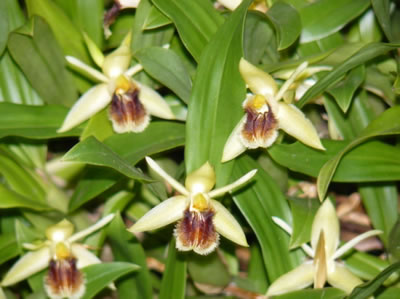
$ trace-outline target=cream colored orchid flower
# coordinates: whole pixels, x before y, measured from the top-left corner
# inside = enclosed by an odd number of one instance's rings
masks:
[[[131,38],[129,34],[117,49],[105,57],[90,38],[85,35],[85,39],[94,62],[103,70],[101,72],[91,67],[74,57],[68,55],[66,58],[69,64],[73,67],[100,82],[82,95],[70,110],[65,119],[61,127],[57,132],[61,133],[69,130],[88,119],[111,103],[109,112],[109,116],[113,124],[113,128],[117,133],[132,132],[141,132],[147,127],[151,115],[166,119],[173,119],[175,118],[170,108],[166,102],[157,92],[131,78],[136,73],[142,69],[142,65],[136,65],[130,68],[129,67],[132,58],[130,46]]]
[[[314,288],[322,288],[327,281],[331,286],[341,289],[349,294],[358,285],[363,282],[348,270],[343,263],[335,261],[362,240],[383,233],[378,230],[371,230],[360,235],[350,241],[339,248],[339,221],[337,217],[335,209],[330,200],[325,200],[318,210],[313,222],[311,236],[311,247],[306,244],[301,246],[305,253],[310,256],[311,260],[308,260],[293,270],[281,276],[271,284],[265,296],[270,296],[282,294],[304,288],[314,284]],[[289,225],[279,218],[273,217],[274,222],[291,235],[293,231]]]
[[[275,81],[269,74],[262,71],[251,64],[242,58],[239,65],[240,72],[252,93],[248,95],[243,103],[243,107],[245,114],[236,126],[226,142],[223,153],[222,162],[228,161],[238,156],[246,150],[261,147],[267,148],[274,143],[278,135],[278,130],[281,129],[305,144],[318,149],[324,150],[316,130],[312,124],[296,106],[287,103],[282,100],[295,80],[307,67],[307,62],[301,64],[292,74],[279,90]]]
[[[104,18],[103,24],[104,32],[105,37],[108,38],[112,34],[109,28],[110,26],[115,20],[119,14],[121,10],[126,9],[133,8],[137,8],[139,4],[140,0],[114,0],[114,3],[112,7],[105,13]]]
[[[55,225],[48,228],[45,233],[48,240],[35,244],[30,244],[26,243],[22,245],[30,251],[19,259],[6,274],[0,285],[3,287],[15,284],[48,267],[49,271],[45,279],[45,288],[50,298],[78,298],[82,297],[85,291],[84,275],[78,270],[92,264],[101,263],[101,260],[88,250],[84,245],[77,242],[109,223],[114,218],[114,214],[110,214],[91,226],[82,231],[73,234],[74,228],[73,224],[65,219]]]
[[[219,234],[236,243],[242,246],[248,246],[244,233],[240,225],[230,213],[220,202],[213,199],[233,190],[241,186],[250,180],[255,175],[256,170],[251,171],[233,183],[223,187],[213,190],[216,180],[214,170],[208,162],[192,173],[187,176],[184,186],[169,175],[150,158],[146,157],[147,164],[177,191],[183,195],[175,196],[164,201],[152,209],[135,223],[129,230],[134,233],[157,229],[179,220],[176,226],[174,233],[176,240],[176,246],[178,250],[185,251],[192,250],[199,254],[205,255],[210,253],[218,246]]]

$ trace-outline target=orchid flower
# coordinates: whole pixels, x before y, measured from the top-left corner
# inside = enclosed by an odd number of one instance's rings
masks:
[[[174,233],[176,240],[176,246],[178,250],[185,251],[192,250],[199,254],[205,255],[210,253],[218,246],[219,238],[219,234],[236,243],[242,246],[248,246],[244,233],[240,225],[225,207],[219,202],[213,199],[233,190],[241,186],[250,180],[255,175],[256,170],[251,171],[233,183],[223,187],[213,190],[216,180],[214,171],[210,164],[207,162],[198,169],[187,176],[184,186],[169,175],[149,157],[145,157],[148,165],[177,191],[182,194],[168,199],[157,205],[136,222],[129,230],[134,233],[157,229],[179,220],[176,226]]]
[[[126,9],[133,8],[137,8],[139,4],[140,0],[114,0],[114,4],[112,6],[105,14],[103,23],[104,33],[107,39],[112,34],[109,28],[112,23],[113,23],[119,14],[121,10]]]
[[[260,147],[266,148],[272,145],[277,138],[279,129],[283,130],[303,143],[317,149],[324,150],[316,130],[312,124],[296,106],[287,103],[282,100],[295,80],[307,67],[307,62],[303,63],[292,73],[290,77],[282,86],[279,90],[275,81],[269,74],[262,71],[251,64],[242,58],[239,65],[240,72],[248,87],[253,93],[248,95],[243,103],[243,107],[245,114],[236,126],[230,135],[225,145],[223,153],[222,162],[229,161],[244,152],[247,148],[252,149]]]
[[[339,248],[339,223],[334,206],[329,200],[325,200],[318,210],[313,221],[311,235],[311,247],[306,244],[301,246],[305,253],[310,256],[311,260],[308,260],[293,270],[281,276],[271,284],[265,296],[271,296],[293,291],[304,288],[314,284],[314,288],[322,288],[327,281],[331,286],[341,289],[349,294],[358,285],[363,282],[348,270],[342,262],[335,261],[361,241],[372,236],[378,235],[383,232],[376,230],[371,230],[360,235],[350,241]],[[273,217],[274,222],[291,235],[293,231],[289,225],[279,218]]]
[[[69,130],[83,122],[104,108],[111,102],[109,116],[112,122],[114,130],[118,133],[130,132],[141,132],[146,128],[150,120],[150,114],[165,119],[173,119],[175,118],[170,108],[166,102],[157,92],[131,78],[136,73],[142,69],[142,65],[136,65],[130,68],[129,67],[132,58],[130,46],[131,39],[130,34],[123,41],[120,47],[105,57],[90,38],[85,35],[85,40],[94,62],[103,70],[101,72],[91,67],[74,57],[68,55],[66,58],[69,64],[73,67],[100,82],[82,95],[70,110],[58,132],[61,133]]]
[[[65,219],[58,223],[48,228],[45,233],[47,240],[32,244],[27,243],[23,244],[23,248],[31,250],[18,260],[6,274],[0,285],[3,286],[9,286],[17,283],[48,267],[49,271],[45,279],[45,290],[50,298],[81,298],[85,291],[85,280],[83,274],[78,270],[92,264],[101,263],[101,260],[88,250],[84,245],[76,242],[87,236],[103,227],[107,224],[114,218],[114,214],[110,214],[91,226],[82,231],[73,234],[74,228],[73,224]]]

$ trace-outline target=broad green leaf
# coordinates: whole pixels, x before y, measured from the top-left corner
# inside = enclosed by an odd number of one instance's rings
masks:
[[[157,46],[164,46],[168,44],[174,32],[173,26],[166,26],[152,30],[145,30],[144,25],[146,21],[148,15],[152,9],[152,6],[149,0],[144,0],[139,2],[139,6],[136,10],[136,14],[132,31],[132,49],[134,53],[140,50],[148,47]]]
[[[370,0],[354,0],[350,1],[346,0],[338,0],[334,1],[328,0],[319,0],[308,5],[300,9],[300,13],[302,24],[301,42],[304,43],[320,39],[338,31],[368,8],[370,4]]]
[[[318,199],[302,198],[291,198],[289,201],[291,208],[293,219],[293,232],[291,236],[290,243],[290,248],[295,248],[301,245],[310,241],[311,237],[311,229],[314,217],[320,205]]]
[[[2,184],[0,184],[0,199],[1,197],[0,205],[0,209],[19,208],[26,208],[36,210],[45,210],[50,208],[42,202],[33,199],[27,198],[9,189]]]
[[[400,288],[396,287],[390,287],[392,288],[388,288],[379,294],[376,298],[381,299],[397,299],[399,294],[400,294]]]
[[[15,257],[19,254],[18,249],[18,245],[14,233],[4,233],[0,235],[0,264],[2,264],[7,261]]]
[[[348,298],[351,299],[362,299],[367,298],[372,295],[374,294],[383,283],[386,279],[388,279],[391,274],[399,271],[400,269],[400,262],[396,262],[398,263],[393,264],[388,267],[378,275],[372,280],[361,285],[355,288],[349,296]]]
[[[233,199],[240,210],[255,233],[261,247],[264,263],[270,283],[280,276],[294,268],[300,261],[301,255],[299,251],[289,252],[289,238],[288,234],[276,225],[272,220],[272,216],[278,217],[291,224],[291,216],[288,204],[284,196],[277,185],[268,174],[254,161],[245,155],[236,161],[233,171],[233,179],[237,179],[252,169],[259,169],[253,180],[246,186],[233,193]]]
[[[90,61],[88,53],[86,49],[82,35],[67,16],[57,5],[57,4],[50,0],[26,0],[27,7],[29,16],[38,15],[45,19],[50,26],[56,38],[63,50],[65,55],[70,55],[78,58],[87,63]]]
[[[192,55],[196,61],[200,61],[200,57],[204,49],[211,39],[219,27],[223,22],[223,18],[218,14],[209,0],[157,0],[153,0],[154,5],[156,5],[160,11],[172,20],[181,38],[187,49]]]
[[[111,148],[116,153],[122,157],[128,162],[134,165],[146,156],[161,152],[181,146],[183,146],[185,141],[185,127],[182,123],[166,122],[152,122],[143,133],[116,134],[107,138],[104,142],[104,144]]]
[[[165,266],[165,270],[163,274],[160,291],[159,299],[181,299],[185,298],[186,278],[186,269],[187,265],[186,260],[186,255],[182,253],[179,253],[175,247],[175,239],[172,239],[168,247],[168,255]]]
[[[188,103],[191,92],[192,84],[189,74],[181,58],[171,50],[157,47],[150,47],[137,52],[135,55],[146,72],[150,74],[154,78],[170,89],[186,103]]]
[[[396,96],[394,88],[392,84],[392,81],[388,75],[382,73],[374,67],[367,68],[365,81],[364,85],[365,89],[369,90],[369,91],[374,93],[380,97],[390,106],[394,106]]]
[[[346,297],[346,293],[339,289],[333,288],[325,288],[321,289],[310,289],[297,291],[285,294],[284,295],[274,296],[274,298],[279,299],[295,299],[299,298],[316,299],[341,299]]]
[[[225,264],[221,260],[220,255],[214,252],[206,256],[202,256],[194,253],[192,253],[188,261],[187,265],[188,271],[193,281],[201,285],[203,284],[205,285],[217,287],[226,287],[231,280],[231,278]],[[215,275],[216,272],[219,275]]]
[[[378,236],[383,240],[386,248],[391,241],[390,234],[395,223],[398,217],[397,208],[398,210],[398,195],[395,183],[381,183],[379,184],[360,184],[359,190],[363,204],[371,221],[374,228],[383,231],[383,234]],[[373,169],[374,165],[370,165]]]
[[[264,15],[256,11],[249,11],[246,17],[243,35],[243,46],[244,58],[255,65],[259,65],[261,60],[266,64],[273,62],[277,62],[279,58],[279,54],[277,50],[277,42],[273,28],[273,27]]]
[[[157,7],[153,6],[152,7],[147,16],[143,25],[143,29],[146,30],[158,28],[172,23],[171,20],[162,13],[160,11]]]
[[[125,262],[115,262],[111,263],[104,263],[92,265],[86,267],[81,270],[85,274],[86,280],[86,291],[82,299],[88,299],[92,298],[104,288],[108,286],[112,282],[120,277],[128,274],[138,270],[140,267],[134,264]]]
[[[377,141],[372,141],[361,145],[353,149],[346,154],[338,166],[332,178],[332,181],[339,182],[363,182],[386,181],[397,181],[400,177],[400,166],[397,158],[400,153],[399,148]],[[349,145],[349,141],[322,140],[327,151],[319,151],[306,146],[299,142],[291,144],[277,144],[271,147],[268,152],[276,162],[294,171],[317,177],[319,172],[324,165],[336,156],[336,154],[342,151]]]
[[[149,271],[146,264],[146,255],[141,245],[133,235],[127,231],[124,223],[120,215],[116,215],[116,216],[107,229],[108,238],[113,252],[114,260],[117,261],[125,261],[134,263],[141,267],[137,273],[121,280],[117,285],[119,294],[121,296],[125,293],[129,294],[129,298],[141,298],[148,299],[152,298],[152,288]]]
[[[400,107],[392,107],[383,112],[379,117],[374,120],[362,131],[360,135],[337,154],[334,157],[324,164],[318,176],[317,183],[317,187],[320,200],[324,199],[328,186],[334,174],[339,163],[344,155],[352,149],[369,139],[373,138],[373,137],[389,135],[400,134],[400,120],[398,116],[400,112]]]
[[[388,237],[388,245],[387,247],[389,255],[390,253],[391,260],[396,261],[400,261],[400,221],[398,218],[397,220],[393,226]]]
[[[82,131],[80,127],[75,128],[65,133],[58,133],[56,132],[60,127],[64,118],[68,114],[68,109],[62,106],[55,105],[37,106],[25,105],[6,103],[0,103],[0,137],[11,136],[18,136],[36,139],[43,139],[66,136],[79,136]]]
[[[246,93],[245,85],[240,75],[238,67],[240,59],[243,55],[242,48],[242,35],[245,16],[250,1],[243,1],[239,8],[235,10],[217,32],[204,50],[200,60],[193,86],[192,94],[188,111],[187,121],[185,155],[186,170],[188,174],[197,169],[208,160],[215,167],[217,176],[217,185],[227,183],[234,162],[225,163],[222,167],[221,161],[223,148],[231,132],[243,114],[241,105]]]
[[[71,213],[73,211],[110,188],[118,182],[122,178],[116,171],[109,169],[105,169],[100,172],[98,167],[90,167],[80,179],[70,200],[68,209]]]
[[[151,180],[140,171],[131,165],[107,146],[99,141],[95,137],[91,136],[76,145],[63,156],[63,161],[81,162],[93,165],[109,167],[114,169],[128,177],[134,179],[147,181]]]
[[[8,43],[8,47],[13,58],[18,64],[32,85],[43,99],[50,104],[62,104],[66,106],[71,106],[77,98],[77,93],[71,77],[65,68],[66,63],[61,50],[58,45],[54,37],[50,28],[42,18],[34,16],[31,20],[29,25],[10,34]]]
[[[253,287],[254,287],[253,291],[260,293],[266,293],[268,286],[268,276],[264,265],[262,253],[259,244],[255,243],[256,244],[252,244],[250,249],[251,251],[249,266],[248,271],[248,279],[253,282]]]
[[[392,27],[390,13],[390,0],[371,0],[371,3],[375,14],[378,20],[383,31],[390,42],[395,42],[392,31]]]
[[[360,87],[365,78],[365,68],[362,64],[358,67],[353,69],[344,80],[339,83],[332,88],[328,89],[328,92],[333,96],[343,112],[347,112],[349,108],[356,90]]]
[[[266,14],[267,16],[273,23],[277,33],[278,46],[278,50],[282,50],[287,48],[295,42],[299,36],[302,28],[300,16],[296,9],[292,6],[284,2],[277,2],[270,8],[269,8]]]
[[[112,127],[112,123],[109,118],[108,113],[108,107],[101,111],[90,118],[87,124],[80,137],[80,140],[84,140],[90,136],[94,136],[97,140],[101,141],[115,134]]]
[[[0,4],[0,57],[1,57],[6,47],[9,30],[9,23],[7,11],[7,6],[10,1],[1,1]]]
[[[322,78],[312,87],[306,92],[300,100],[297,105],[301,108],[303,106],[309,101],[320,94],[343,75],[350,70],[364,63],[389,51],[398,48],[400,44],[376,43],[370,43],[365,46],[353,55],[335,67],[335,68]]]
[[[389,262],[378,257],[362,252],[353,251],[350,255],[346,254],[345,259],[344,257],[344,262],[347,268],[357,276],[365,280],[370,280],[372,279],[381,272],[388,266],[389,266]],[[387,281],[390,283],[391,278]]]

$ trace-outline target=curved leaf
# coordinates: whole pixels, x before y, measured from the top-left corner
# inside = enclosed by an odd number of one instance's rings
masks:
[[[183,42],[196,61],[199,61],[201,54],[221,23],[223,22],[223,18],[216,11],[209,0],[196,1],[188,0],[154,0],[152,1],[160,10],[160,11],[173,21]]]
[[[42,202],[32,199],[24,197],[17,193],[7,188],[2,184],[0,184],[0,199],[1,197],[0,205],[0,209],[17,208],[26,208],[36,210],[43,210],[50,209],[49,207]]]
[[[358,138],[354,140],[349,144],[342,150],[331,159],[325,163],[320,172],[318,176],[317,183],[317,188],[320,200],[324,199],[328,186],[338,166],[340,161],[345,154],[352,149],[360,144],[373,137],[389,135],[400,134],[400,119],[398,116],[400,112],[400,107],[396,106],[388,109],[384,112],[377,118],[370,123],[361,133]]]

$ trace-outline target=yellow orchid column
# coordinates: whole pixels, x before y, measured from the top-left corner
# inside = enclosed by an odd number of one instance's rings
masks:
[[[169,198],[152,209],[134,224],[129,230],[134,233],[157,229],[174,222],[178,221],[174,233],[176,240],[176,246],[178,250],[185,251],[192,250],[199,254],[205,255],[210,253],[218,246],[219,234],[236,243],[242,246],[248,246],[244,233],[240,225],[231,214],[220,202],[213,199],[233,190],[248,182],[255,175],[256,170],[251,171],[233,183],[218,189],[212,190],[216,181],[214,170],[208,162],[192,173],[187,176],[184,186],[169,175],[150,158],[146,156],[146,161],[152,169],[164,179],[177,191],[182,194]]]

